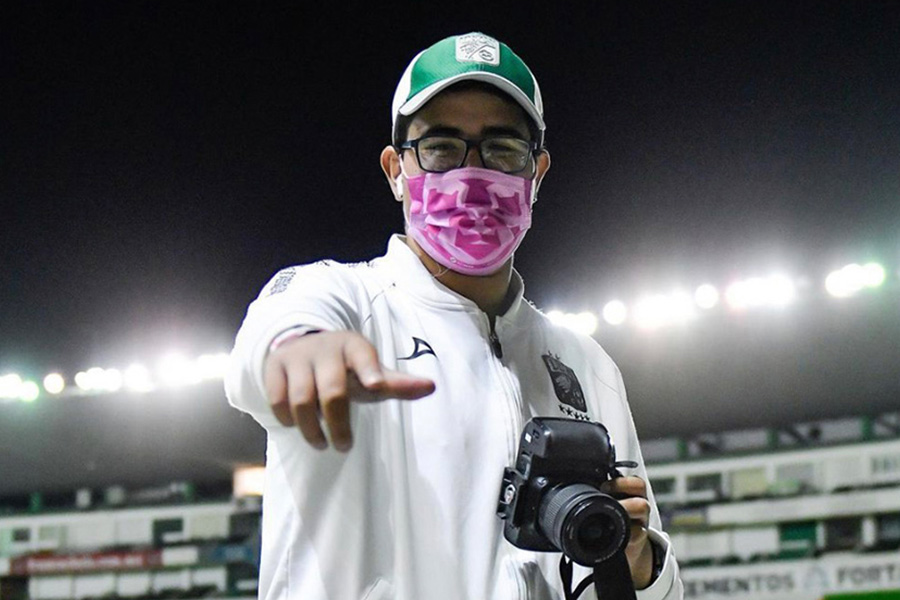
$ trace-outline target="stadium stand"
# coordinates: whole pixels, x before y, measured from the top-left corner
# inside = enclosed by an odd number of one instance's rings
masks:
[[[128,491],[118,487],[107,488],[98,503],[92,503],[92,490],[76,490],[69,506],[45,506],[38,495],[31,495],[26,506],[19,498],[0,499],[0,599],[6,600],[168,600],[195,600],[216,598],[247,599],[256,598],[258,574],[260,498],[211,497],[198,493],[190,484],[176,483],[165,486]]]
[[[798,424],[787,429],[719,432],[685,439],[670,438],[644,443],[649,476],[682,569],[686,598],[768,600],[811,600],[845,598],[900,598],[900,413],[877,416]]]
[[[731,431],[647,441],[643,447],[649,475],[682,569],[686,598],[753,600],[831,600],[900,598],[900,412],[878,416],[798,424],[786,429]],[[116,485],[102,490],[81,489],[69,494],[35,494],[0,499],[0,597],[4,600],[196,600],[216,598],[255,599],[258,581],[260,497],[235,494],[230,486],[198,488],[190,483],[178,482],[130,491]]]

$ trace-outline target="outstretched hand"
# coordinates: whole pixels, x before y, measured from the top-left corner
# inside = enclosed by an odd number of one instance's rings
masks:
[[[264,381],[268,398],[274,415],[282,425],[297,427],[309,444],[318,449],[328,448],[328,441],[322,427],[323,421],[335,450],[347,452],[352,446],[352,434],[350,426],[349,402],[374,402],[390,399],[413,400],[431,394],[436,387],[432,380],[388,369],[381,365],[375,349],[369,341],[359,333],[347,331],[314,333],[285,341],[268,355],[264,369]]]

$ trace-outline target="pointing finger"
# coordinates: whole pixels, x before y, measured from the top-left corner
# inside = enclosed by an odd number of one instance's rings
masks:
[[[385,381],[379,392],[379,396],[407,400],[412,400],[424,397],[434,392],[435,388],[435,383],[430,379],[391,370],[384,369]]]

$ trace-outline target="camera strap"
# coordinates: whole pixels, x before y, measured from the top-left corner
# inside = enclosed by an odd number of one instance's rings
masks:
[[[574,590],[572,590],[573,562],[563,555],[560,560],[560,574],[563,585],[565,600],[577,600],[593,581],[598,600],[636,600],[636,595],[631,578],[630,568],[624,553],[620,551],[615,553],[608,559],[594,565],[593,574],[582,580]]]

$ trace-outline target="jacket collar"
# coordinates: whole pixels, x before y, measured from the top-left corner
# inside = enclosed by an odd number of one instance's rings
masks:
[[[405,236],[396,233],[389,239],[386,255],[376,260],[376,264],[385,267],[392,282],[405,291],[430,304],[435,304],[447,309],[460,309],[470,311],[480,311],[479,307],[471,300],[445,286],[431,274],[405,241]],[[509,308],[499,317],[503,319],[513,319],[518,312],[523,300],[524,285],[521,276],[513,269],[508,293],[511,297]]]

